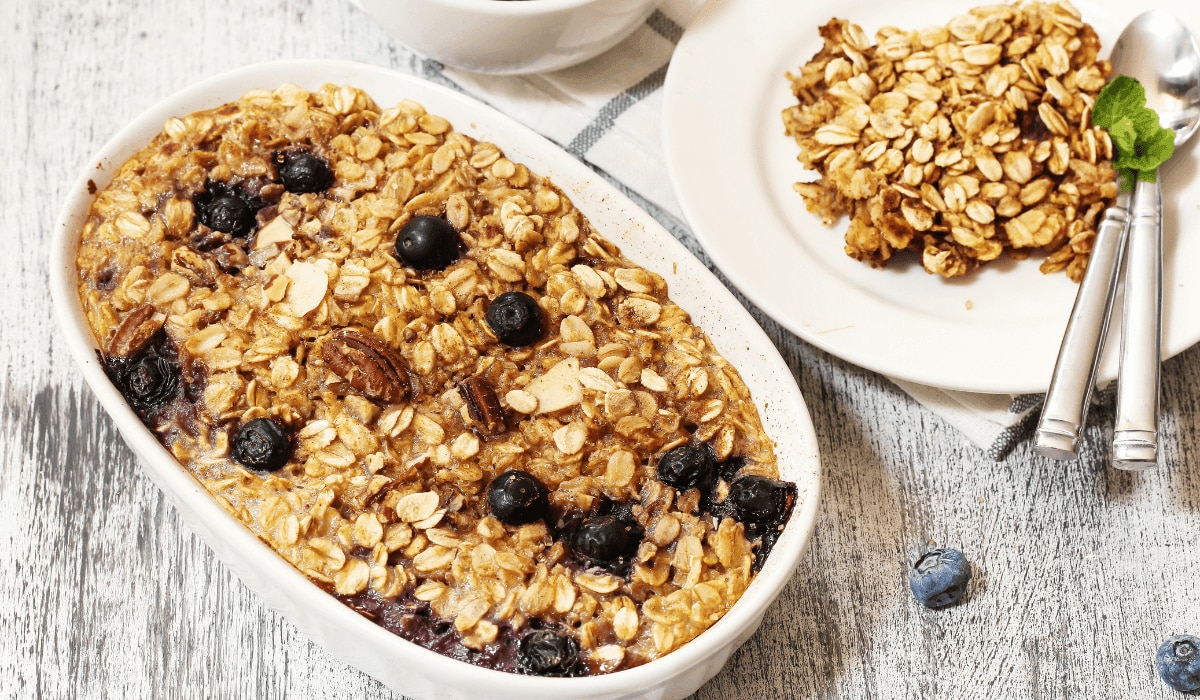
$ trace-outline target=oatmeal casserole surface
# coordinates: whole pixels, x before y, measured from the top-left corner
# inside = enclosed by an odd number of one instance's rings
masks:
[[[551,182],[409,100],[382,110],[362,90],[329,84],[313,92],[289,85],[248,93],[234,103],[168,120],[161,134],[124,164],[94,199],[77,255],[79,294],[110,376],[146,424],[222,506],[310,579],[378,624],[419,644],[480,666],[541,675],[585,675],[634,666],[671,652],[714,624],[744,592],[783,527],[796,498],[795,486],[780,481],[773,449],[742,379],[668,295],[665,279],[626,260]]]

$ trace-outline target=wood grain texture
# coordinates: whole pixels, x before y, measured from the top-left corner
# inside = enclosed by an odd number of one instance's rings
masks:
[[[163,96],[207,75],[257,61],[293,57],[343,57],[420,73],[422,64],[342,0],[172,2],[137,0],[74,3],[37,0],[3,5],[0,58],[6,77],[0,96],[0,245],[0,609],[0,698],[392,698],[382,685],[329,657],[251,595],[186,529],[145,476],[59,346],[48,303],[45,264],[53,219],[77,168],[118,128]],[[826,473],[823,506],[815,537],[799,571],[754,636],[697,698],[1174,698],[1152,670],[1152,651],[1171,633],[1200,633],[1200,433],[1200,349],[1166,362],[1164,371],[1165,469],[1145,474],[1117,473],[1105,466],[1112,414],[1096,410],[1080,464],[1049,463],[1023,445],[1002,462],[993,462],[886,380],[807,346],[758,314],[793,371],[813,414]],[[914,605],[905,583],[906,562],[928,543],[958,545],[976,565],[967,604],[934,613]],[[695,253],[700,251],[684,227],[656,213]]]

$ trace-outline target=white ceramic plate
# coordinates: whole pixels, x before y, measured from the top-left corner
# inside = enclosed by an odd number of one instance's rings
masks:
[[[730,292],[658,223],[585,166],[542,137],[492,109],[451,90],[381,68],[339,61],[292,61],[251,66],[203,81],[166,99],[134,120],[83,166],[57,222],[50,258],[50,284],[59,327],[87,382],[143,464],[148,475],[169,496],[187,523],[251,589],[334,655],[409,696],[447,698],[682,698],[720,671],[730,654],[756,630],[766,609],[793,574],[814,527],[819,498],[819,463],[817,443],[804,401],[775,347]],[[740,370],[757,403],[767,431],[774,440],[782,478],[797,483],[799,496],[794,513],[766,564],[738,603],[714,626],[677,651],[649,664],[604,676],[568,679],[522,676],[475,667],[414,645],[370,622],[318,588],[224,511],[139,421],[104,374],[76,292],[74,263],[80,229],[92,199],[88,187],[105,187],[115,168],[152,139],[169,117],[224,104],[251,89],[275,87],[290,81],[312,89],[328,82],[358,86],[384,106],[408,98],[445,117],[464,133],[498,144],[509,157],[554,180],[607,238],[617,243],[630,258],[665,276],[672,296],[705,329],[721,352]]]
[[[785,73],[798,70],[823,45],[816,29],[836,15],[861,25],[870,37],[881,26],[913,28],[942,24],[980,2],[912,0],[848,0],[834,5],[783,0],[711,0],[685,33],[676,50],[666,78],[664,102],[664,139],[669,173],[687,220],[716,265],[760,308],[803,339],[843,359],[890,376],[949,389],[1001,393],[1040,392],[1046,390],[1077,287],[1064,274],[1042,275],[1034,258],[1023,262],[999,261],[963,279],[948,281],[924,271],[914,257],[878,271],[843,254],[845,219],[828,228],[806,210],[792,183],[813,177],[796,163],[797,146],[784,132],[780,113],[794,102]],[[1200,221],[1200,185],[1190,143],[1160,172],[1164,186],[1164,357],[1175,355],[1200,340],[1200,284],[1190,283],[1187,267],[1200,261],[1200,235],[1180,235],[1183,221]],[[1104,47],[1110,47],[1124,25],[1147,6],[1114,0],[1076,3],[1086,21],[1095,26]],[[1196,31],[1200,26],[1200,4],[1160,3]],[[1101,382],[1116,377],[1115,352],[1108,351],[1100,372]],[[1110,332],[1110,351],[1120,328],[1119,299]]]

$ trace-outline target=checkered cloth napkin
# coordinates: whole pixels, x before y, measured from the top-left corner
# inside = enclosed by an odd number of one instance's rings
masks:
[[[578,66],[551,73],[526,76],[491,76],[455,70],[428,59],[415,66],[426,78],[456,88],[496,108],[546,136],[574,156],[606,174],[642,198],[656,218],[669,221],[673,230],[687,230],[667,174],[661,139],[662,87],[672,53],[684,30],[703,5],[705,0],[664,0],[646,23],[620,44],[599,57]],[[893,379],[902,390],[957,428],[965,438],[996,459],[1003,459],[1010,449],[1028,434],[1032,416],[1041,403],[1041,395],[991,395],[949,391]]]

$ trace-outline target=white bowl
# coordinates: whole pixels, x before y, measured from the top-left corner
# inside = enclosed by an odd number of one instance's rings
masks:
[[[660,0],[350,0],[373,18],[396,39],[419,53],[453,67],[481,73],[518,74],[550,71],[568,67],[599,55],[625,38],[646,20]]]
[[[293,61],[254,65],[208,79],[170,96],[127,125],[84,165],[58,218],[50,259],[50,286],[60,329],[85,378],[152,480],[167,494],[190,528],[258,595],[336,657],[403,693],[414,697],[524,699],[536,697],[605,698],[683,698],[718,672],[733,651],[756,631],[764,613],[792,575],[813,530],[819,498],[819,461],[816,438],[803,400],[789,370],[768,338],[727,289],[659,224],[591,170],[547,140],[496,111],[448,89],[378,67],[340,61]],[[509,157],[554,180],[602,234],[619,245],[629,258],[660,274],[669,282],[671,295],[705,329],[722,354],[738,368],[754,396],[768,434],[774,439],[782,478],[797,483],[799,496],[793,514],[765,565],[739,601],[710,629],[669,655],[641,666],[607,675],[581,678],[545,678],[517,675],[476,667],[430,651],[378,627],[316,586],[223,510],[142,424],[104,373],[76,291],[75,258],[80,230],[92,199],[88,189],[103,188],[121,163],[154,138],[167,118],[233,101],[252,88],[275,88],[288,81],[313,89],[328,81],[363,88],[382,106],[410,97],[466,133],[498,144]]]

